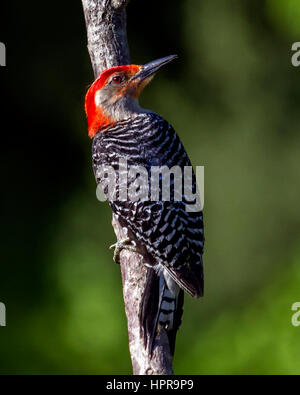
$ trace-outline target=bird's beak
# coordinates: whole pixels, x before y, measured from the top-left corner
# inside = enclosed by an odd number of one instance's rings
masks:
[[[141,66],[141,69],[132,77],[131,81],[140,82],[142,82],[153,76],[157,72],[164,66],[176,59],[179,56],[175,55],[171,55],[171,56],[166,57],[150,62],[143,66]]]

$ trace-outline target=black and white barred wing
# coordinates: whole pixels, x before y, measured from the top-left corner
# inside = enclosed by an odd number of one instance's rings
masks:
[[[121,214],[120,205],[117,210],[120,218],[138,244],[144,246],[152,264],[156,271],[166,270],[177,284],[188,293],[194,297],[199,297],[203,295],[203,266],[202,262],[203,242],[203,234],[197,230],[202,226],[202,221],[198,214],[185,212],[183,203],[179,202],[150,202],[147,206],[142,202],[137,202],[136,207],[136,214],[133,221],[128,220],[128,217],[124,218]]]

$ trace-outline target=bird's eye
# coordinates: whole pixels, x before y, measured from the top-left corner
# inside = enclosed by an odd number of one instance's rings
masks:
[[[122,80],[121,76],[114,76],[112,80],[114,83],[119,84],[123,81]]]

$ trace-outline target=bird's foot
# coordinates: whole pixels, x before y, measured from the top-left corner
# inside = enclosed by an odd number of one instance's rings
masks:
[[[123,239],[118,241],[110,247],[110,249],[114,249],[114,252],[113,259],[116,264],[120,264],[120,254],[122,250],[132,251],[133,252],[137,252],[137,248],[129,238],[125,238]]]

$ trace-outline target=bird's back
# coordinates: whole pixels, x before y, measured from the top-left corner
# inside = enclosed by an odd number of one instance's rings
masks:
[[[192,167],[183,145],[173,128],[161,117],[154,113],[147,113],[121,122],[96,135],[93,142],[93,166],[98,185],[102,180],[96,175],[99,167],[105,165],[111,166],[118,172],[121,159],[126,160],[127,166],[142,166],[147,170],[149,183],[148,201],[134,201],[117,199],[109,203],[123,226],[127,228],[133,238],[150,257],[154,265],[159,263],[168,268],[179,281],[182,274],[184,278],[183,288],[194,296],[201,296],[203,289],[202,256],[204,243],[203,216],[201,211],[187,212],[187,203],[184,195],[182,201],[176,201],[172,195],[174,184],[171,176],[171,201],[151,200],[151,169],[165,166],[170,169],[175,165],[182,170],[182,179],[185,167]],[[191,181],[194,192],[196,188],[194,173]],[[162,188],[159,184],[160,199],[162,196]],[[122,169],[119,174],[122,183]],[[130,188],[130,180],[128,180],[128,191]]]

